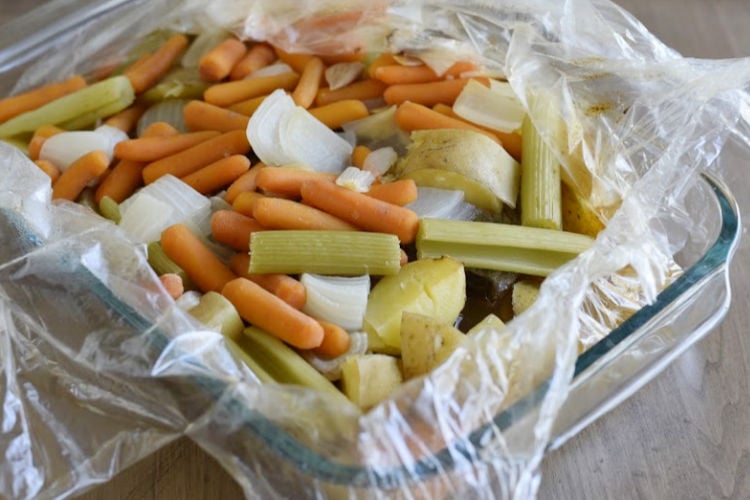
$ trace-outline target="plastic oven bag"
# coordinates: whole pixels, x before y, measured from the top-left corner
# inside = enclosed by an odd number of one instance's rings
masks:
[[[43,32],[27,43],[14,91],[77,72],[86,73],[126,52],[140,37],[162,26],[193,32],[221,27],[249,39],[266,39],[288,50],[332,52],[355,49],[417,52],[438,70],[458,58],[474,57],[498,74],[506,76],[538,127],[552,141],[554,132],[540,118],[539,101],[555,107],[566,126],[557,152],[569,182],[596,207],[609,224],[589,250],[547,278],[534,306],[500,331],[484,330],[431,374],[405,384],[394,397],[363,414],[343,399],[295,387],[261,383],[231,354],[220,335],[202,328],[168,298],[145,261],[144,248],[133,244],[115,227],[81,206],[51,202],[49,181],[21,154],[2,143],[0,187],[0,349],[2,416],[0,430],[0,491],[12,498],[41,498],[73,495],[103,481],[177,437],[187,435],[220,461],[250,497],[530,498],[539,487],[539,464],[550,441],[555,420],[568,394],[580,345],[588,348],[639,307],[653,302],[659,292],[679,274],[672,256],[711,237],[709,217],[696,217],[685,208],[701,173],[712,169],[725,141],[732,137],[746,144],[750,61],[704,61],[684,59],[658,41],[630,15],[605,0],[365,1],[218,0],[212,1],[110,1],[57,20],[55,40],[63,50],[44,50]],[[81,7],[82,2],[57,1],[53,8]]]

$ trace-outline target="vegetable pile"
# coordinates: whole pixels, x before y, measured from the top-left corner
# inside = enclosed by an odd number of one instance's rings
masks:
[[[119,66],[86,78],[78,76],[0,100],[0,138],[21,148],[51,180],[53,198],[84,203],[118,225],[137,244],[146,245],[150,265],[175,301],[209,328],[222,332],[230,345],[261,381],[298,384],[344,396],[364,410],[382,401],[405,380],[428,373],[450,356],[468,337],[485,328],[499,329],[532,303],[544,277],[589,247],[602,224],[581,197],[562,183],[559,164],[506,81],[492,77],[475,61],[457,61],[440,74],[416,54],[292,54],[262,42],[243,42],[226,33],[183,34],[157,31],[135,48]]]

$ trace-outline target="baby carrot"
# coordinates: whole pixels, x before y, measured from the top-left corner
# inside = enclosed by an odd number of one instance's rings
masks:
[[[36,129],[29,143],[28,148],[28,156],[33,160],[37,160],[39,156],[42,147],[47,138],[62,132],[64,131],[63,129],[52,125],[44,125]]]
[[[300,78],[297,73],[289,72],[283,74],[253,78],[217,84],[210,87],[204,92],[204,100],[208,103],[223,107],[238,103],[249,99],[270,93],[279,88],[289,90],[295,87]]]
[[[522,147],[522,142],[521,135],[517,133],[508,133],[491,129],[478,125],[471,124],[472,125],[484,131],[497,137],[506,151],[518,161],[521,161]],[[468,124],[470,123],[455,113],[450,106],[443,104],[436,104],[432,109],[437,112],[444,115],[464,122]]]
[[[335,90],[324,88],[319,89],[315,102],[316,106],[321,106],[344,100],[366,100],[375,99],[383,96],[387,87],[384,83],[377,80],[368,79],[352,83]]]
[[[60,176],[53,185],[52,196],[53,199],[63,199],[74,201],[81,193],[88,184],[103,174],[107,169],[109,162],[108,155],[103,151],[94,151],[81,157],[71,164]]]
[[[117,128],[127,133],[129,133],[136,125],[138,121],[145,111],[146,107],[140,104],[136,104],[112,116],[105,121],[103,124]]]
[[[230,73],[230,80],[239,80],[244,78],[254,72],[272,63],[277,57],[274,51],[268,44],[262,43],[257,43],[235,64]]]
[[[349,222],[367,231],[387,233],[397,235],[402,243],[407,244],[413,242],[419,226],[419,219],[416,213],[412,211],[339,186],[331,182],[316,180],[310,180],[302,183],[301,192],[304,202]]]
[[[366,146],[362,145],[358,145],[353,149],[352,156],[352,165],[362,169],[366,158],[372,151]]]
[[[147,90],[155,84],[167,73],[178,56],[188,46],[188,40],[186,36],[181,34],[176,34],[171,37],[155,52],[137,61],[124,72],[130,81],[136,93],[141,93]]]
[[[397,63],[393,55],[393,54],[387,52],[381,54],[373,60],[370,64],[367,69],[367,73],[370,78],[374,78],[376,73],[377,69],[383,66],[391,65]]]
[[[309,109],[309,112],[320,121],[332,129],[337,129],[347,122],[363,118],[368,116],[369,112],[365,104],[359,100],[342,100],[330,104]]]
[[[249,159],[243,155],[234,155],[218,160],[188,175],[181,178],[181,180],[202,194],[208,194],[217,191],[233,182],[244,173],[248,171],[250,164]]]
[[[186,227],[180,224],[174,224],[161,233],[161,244],[164,251],[177,265],[183,269],[188,276],[198,287],[203,292],[213,291],[220,292],[225,284],[236,278],[230,269],[226,266]]]
[[[339,54],[321,55],[319,56],[322,60],[324,64],[328,66],[344,62],[360,62],[364,60],[366,53],[361,50],[352,52],[348,52]]]
[[[170,273],[166,273],[159,276],[160,281],[169,295],[174,299],[179,298],[184,292],[184,285],[182,279],[178,274]]]
[[[114,153],[116,157],[127,160],[143,162],[151,162],[179,152],[212,138],[219,136],[221,134],[216,131],[202,131],[200,132],[162,136],[145,136],[140,138],[123,141],[119,143],[115,146]]]
[[[188,129],[195,131],[204,130],[213,130],[223,132],[227,132],[233,130],[245,130],[249,121],[249,116],[227,109],[223,108],[198,100],[193,100],[186,105],[183,109],[184,118]]]
[[[301,74],[309,60],[315,57],[311,54],[299,53],[289,53],[275,46],[275,52],[279,60],[285,63],[289,66],[296,72]]]
[[[299,197],[302,183],[307,180],[314,179],[320,179],[332,182],[337,178],[336,174],[331,174],[289,167],[270,167],[261,170],[257,175],[256,180],[257,187],[263,191],[285,196],[292,196]]]
[[[34,162],[43,172],[49,176],[52,183],[54,184],[61,174],[60,169],[55,165],[49,161],[45,160],[41,160],[37,159]]]
[[[256,220],[265,227],[271,229],[331,230],[356,231],[357,227],[335,216],[318,209],[293,201],[280,198],[265,197],[256,200],[253,205],[253,215]]]
[[[275,295],[296,309],[302,309],[306,302],[306,288],[301,282],[288,275],[278,273],[256,274],[248,273],[250,257],[248,253],[236,253],[230,259],[230,267],[238,276],[246,278],[254,282]]]
[[[253,208],[256,201],[266,197],[265,195],[254,191],[250,191],[246,192],[243,192],[236,196],[236,197],[232,204],[233,210],[241,214],[251,217],[253,216]]]
[[[201,76],[205,81],[214,82],[220,81],[229,75],[235,65],[240,61],[247,51],[245,44],[236,38],[228,38],[217,45],[200,58],[199,63],[199,71]]]
[[[95,200],[98,205],[105,196],[111,197],[115,202],[120,203],[130,196],[143,182],[142,175],[142,171],[147,163],[129,160],[121,160],[114,167],[106,178],[102,180],[95,193]],[[165,122],[155,122],[148,126],[143,133],[142,138],[161,137],[173,136],[178,134],[177,129]]]
[[[144,183],[149,184],[165,174],[171,174],[177,177],[184,177],[207,165],[227,156],[238,154],[244,155],[249,152],[250,147],[244,130],[235,130],[207,140],[180,152],[163,158],[147,165],[143,170]]]
[[[456,99],[470,79],[454,79],[426,83],[406,84],[393,85],[388,87],[382,94],[387,104],[400,104],[406,101],[410,101],[428,106],[431,106],[438,103],[452,104]],[[485,78],[474,79],[488,86],[488,80]]]
[[[227,107],[229,110],[251,117],[255,111],[262,103],[267,96],[268,95],[263,95],[233,104]]]
[[[418,195],[417,186],[415,182],[411,179],[401,179],[395,181],[372,185],[369,191],[365,193],[369,196],[395,205],[404,206],[416,200]]]
[[[315,99],[318,91],[325,67],[322,61],[319,57],[312,57],[306,64],[298,82],[297,85],[291,95],[296,104],[308,109]]]
[[[23,93],[0,100],[0,123],[4,122],[22,113],[36,109],[58,98],[71,93],[87,86],[86,81],[82,76],[76,75],[62,82],[58,82],[49,84]]]
[[[447,77],[458,77],[465,72],[477,70],[477,65],[471,62],[463,61],[455,62],[443,75],[437,75],[428,65],[412,66],[408,66],[396,64],[386,65],[381,66],[375,69],[373,73],[373,78],[380,80],[389,85],[404,84],[424,83],[441,80]]]
[[[211,227],[211,233],[214,240],[240,252],[247,252],[249,248],[250,235],[254,232],[266,229],[257,220],[232,210],[218,210],[212,215],[210,223]]]
[[[227,189],[224,198],[230,205],[240,193],[255,191],[257,187],[256,179],[257,175],[262,168],[265,168],[265,164],[259,163],[252,167],[231,184]]]
[[[338,325],[322,320],[317,320],[323,328],[324,333],[323,340],[320,345],[313,351],[319,355],[330,358],[334,358],[344,354],[349,350],[351,344],[351,340],[348,332]]]
[[[423,105],[407,101],[399,105],[395,113],[395,120],[397,125],[402,129],[406,131],[422,130],[427,129],[447,129],[447,128],[472,130],[486,135],[498,143],[499,139],[495,135],[465,121],[441,114]]]
[[[324,332],[322,326],[315,320],[296,309],[255,283],[245,278],[237,278],[227,283],[223,288],[222,293],[235,307],[242,318],[292,346],[302,349],[311,349],[319,346],[323,342]]]

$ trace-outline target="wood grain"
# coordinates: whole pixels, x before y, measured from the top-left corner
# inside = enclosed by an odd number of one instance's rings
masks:
[[[683,355],[660,376],[624,403],[585,430],[558,450],[549,454],[543,464],[539,499],[712,499],[717,498],[750,499],[750,266],[750,244],[743,243],[732,266],[733,306],[721,327]],[[620,0],[619,4],[630,11],[664,42],[688,57],[724,58],[750,55],[750,0]],[[110,481],[79,497],[86,500],[242,499],[242,491],[216,461],[187,439],[181,439],[118,474]],[[750,207],[750,181],[739,164],[727,172],[730,185],[743,207]],[[26,0],[22,2],[0,2],[0,24],[41,4],[44,0]]]

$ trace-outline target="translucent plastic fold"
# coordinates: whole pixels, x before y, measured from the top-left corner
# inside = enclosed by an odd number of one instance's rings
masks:
[[[51,202],[49,180],[14,148],[0,143],[0,402],[0,495],[16,498],[51,498],[83,492],[184,434],[217,458],[251,498],[530,498],[536,495],[544,452],[558,435],[554,425],[570,394],[579,379],[580,351],[605,346],[609,333],[641,309],[634,338],[645,339],[651,324],[677,314],[656,299],[684,273],[702,277],[686,285],[683,298],[715,289],[701,285],[727,265],[737,235],[729,234],[721,259],[706,271],[688,271],[717,239],[717,228],[714,190],[702,184],[705,171],[722,175],[716,161],[729,137],[749,145],[750,60],[687,60],[658,41],[634,18],[610,2],[601,0],[372,1],[218,0],[210,2],[157,0],[109,1],[85,11],[83,1],[53,2],[66,14],[19,43],[31,55],[13,67],[14,45],[0,51],[0,62],[19,77],[13,91],[107,64],[157,27],[170,27],[195,32],[222,27],[247,39],[268,40],[290,51],[336,52],[393,50],[420,54],[438,71],[458,59],[473,58],[508,80],[563,163],[565,180],[608,222],[592,248],[547,278],[535,305],[500,331],[483,330],[430,375],[408,382],[389,400],[364,414],[344,400],[296,387],[260,383],[230,352],[219,334],[206,330],[172,302],[147,264],[144,246],[133,244],[119,228],[78,205]],[[651,360],[647,344],[641,344],[595,382],[628,393],[618,385],[641,360]],[[560,123],[543,122],[549,106],[558,111]],[[709,319],[680,326],[703,332]],[[586,361],[594,371],[604,357]]]

